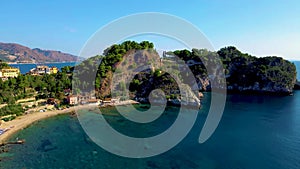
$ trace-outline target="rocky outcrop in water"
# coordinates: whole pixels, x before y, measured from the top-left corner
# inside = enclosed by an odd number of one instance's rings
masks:
[[[282,95],[287,95],[292,93],[296,80],[296,68],[294,64],[280,57],[275,56],[258,58],[241,52],[234,47],[221,48],[218,52],[211,52],[204,49],[193,49],[191,52],[186,50],[169,52],[170,55],[175,55],[184,60],[196,77],[198,87],[204,91],[210,91],[211,87],[211,77],[215,76],[208,73],[206,69],[205,65],[210,65],[209,69],[215,69],[214,72],[219,72],[223,71],[225,75],[228,92],[247,93],[269,94]],[[222,60],[219,64],[217,60],[210,59],[217,56]],[[218,68],[218,65],[222,65],[224,68]],[[213,87],[218,88],[218,85]]]

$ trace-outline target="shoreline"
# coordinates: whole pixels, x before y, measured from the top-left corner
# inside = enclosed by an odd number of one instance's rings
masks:
[[[10,137],[15,133],[26,128],[30,125],[40,120],[55,116],[62,114],[66,114],[71,112],[75,109],[74,108],[70,108],[68,109],[60,110],[56,110],[44,112],[36,112],[20,116],[13,120],[12,121],[4,122],[1,124],[1,128],[8,129],[6,132],[1,135],[0,136],[0,144],[4,143]]]
[[[86,105],[82,105],[71,107],[67,109],[61,110],[57,110],[42,112],[36,112],[20,116],[13,120],[12,121],[4,122],[0,125],[1,129],[9,129],[1,135],[0,136],[0,144],[5,143],[11,136],[17,132],[26,128],[35,122],[52,117],[63,114],[71,113],[73,111],[79,110],[87,108],[92,108],[99,107],[98,105],[92,105],[88,104]],[[132,100],[128,100],[119,103],[103,105],[101,107],[114,106],[123,105],[134,104],[138,104],[138,102]]]

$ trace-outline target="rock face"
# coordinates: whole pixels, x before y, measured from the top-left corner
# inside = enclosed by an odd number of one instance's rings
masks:
[[[123,60],[119,63],[115,65],[116,67],[116,71],[113,76],[112,80],[115,84],[111,86],[112,91],[121,91],[120,87],[122,86],[121,83],[127,83],[132,95],[137,101],[145,103],[162,104],[166,104],[176,106],[180,106],[181,104],[186,106],[199,107],[200,105],[200,100],[198,97],[198,91],[192,91],[191,87],[186,84],[181,84],[180,88],[173,77],[169,74],[161,70],[161,69],[164,64],[160,59],[159,55],[154,51],[150,51],[144,50],[142,51],[129,51],[127,54],[123,56]],[[138,84],[129,83],[133,81]],[[181,87],[183,91],[179,91]]]
[[[199,95],[198,91],[192,91],[191,87],[185,84],[182,84],[181,87],[183,90],[181,94],[181,96],[182,100],[181,98],[182,105],[187,106],[199,107],[200,106],[200,102]]]
[[[0,41],[0,59],[7,62],[25,62],[34,63],[51,62],[76,61],[79,59],[76,56],[69,54],[58,51],[48,50],[37,49],[39,48],[32,49],[28,48],[28,47],[13,43],[1,43]]]
[[[294,90],[300,90],[300,82],[297,81],[294,87]]]

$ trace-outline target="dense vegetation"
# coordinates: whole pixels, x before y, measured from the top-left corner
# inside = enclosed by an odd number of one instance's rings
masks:
[[[86,92],[90,92],[95,89],[97,97],[102,99],[107,97],[111,97],[110,88],[109,90],[110,82],[112,77],[112,73],[116,71],[116,64],[121,61],[124,57],[129,51],[134,52],[140,50],[153,50],[154,46],[153,43],[147,42],[149,41],[144,41],[140,43],[133,41],[125,41],[124,43],[118,44],[113,45],[105,50],[104,51],[102,56],[100,55],[96,56],[84,61],[79,65],[75,69],[73,82],[77,88],[73,90],[78,93]]]
[[[104,53],[105,57],[103,57],[103,59],[99,67],[99,72],[98,70],[97,77],[99,77],[103,78],[107,77],[107,72],[112,70],[113,72],[115,71],[115,67],[114,65],[122,60],[124,55],[129,51],[134,50],[142,50],[153,49],[154,47],[153,43],[147,42],[149,41],[144,41],[140,43],[138,43],[134,41],[126,41],[121,44],[118,45],[116,44],[105,50]]]
[[[16,104],[16,101],[20,99],[35,97],[37,101],[39,99],[55,98],[62,101],[66,97],[64,93],[64,89],[72,89],[72,72],[74,68],[68,66],[63,68],[62,67],[62,71],[55,74],[50,75],[46,74],[42,76],[20,75],[15,78],[10,78],[5,81],[0,80],[0,104],[4,104],[4,103],[8,104],[8,105],[0,109],[0,116],[6,115],[11,113],[19,115],[19,114],[24,112],[24,110],[21,111],[19,104]]]
[[[8,105],[0,109],[0,117],[2,116],[15,114],[17,116],[22,115],[24,112],[24,110],[20,104],[15,104],[17,105],[11,104],[9,105]]]
[[[46,98],[52,98],[63,99],[64,95],[63,91],[66,89],[71,89],[72,85],[71,81],[72,79],[72,75],[67,73],[67,69],[70,69],[70,67],[64,67],[62,72],[58,72],[57,74],[52,74],[50,75],[46,74],[42,76],[23,75],[19,75],[19,76],[15,78],[11,78],[3,82],[0,78],[0,104],[5,103],[12,104],[16,101],[20,99],[31,97],[36,97],[37,99]]]
[[[280,57],[271,56],[259,58],[251,56],[247,54],[243,54],[234,47],[228,47],[220,50],[218,53],[222,59],[226,61],[225,63],[228,77],[227,79],[228,85],[236,85],[244,87],[253,86],[257,86],[258,90],[262,89],[267,91],[272,89],[277,92],[291,92],[295,84],[296,80],[296,68],[294,64]]]

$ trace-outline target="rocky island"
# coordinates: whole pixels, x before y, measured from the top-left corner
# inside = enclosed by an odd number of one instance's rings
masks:
[[[227,91],[238,93],[279,95],[290,95],[296,83],[296,68],[294,64],[280,57],[273,56],[267,57],[256,57],[241,52],[234,47],[225,47],[216,52],[210,51],[204,49],[180,50],[164,52],[163,56],[159,56],[155,49],[153,43],[146,41],[139,43],[132,41],[127,41],[121,44],[117,44],[113,45],[104,51],[103,55],[98,55],[87,60],[77,67],[75,78],[73,79],[80,89],[86,92],[92,92],[88,89],[95,89],[95,93],[96,97],[102,99],[114,97],[117,94],[121,100],[134,99],[143,102],[149,102],[148,97],[154,89],[158,89],[162,90],[168,103],[175,104],[181,102],[181,95],[179,91],[179,87],[174,78],[167,72],[162,69],[172,63],[177,63],[170,66],[187,65],[196,81],[196,85],[188,81],[186,83],[188,87],[190,101],[200,103],[198,91],[210,91],[212,86],[210,78],[212,75],[208,73],[205,65],[209,64],[214,72],[222,72],[225,74]],[[184,79],[187,73],[179,68],[176,74],[177,78]],[[96,75],[91,84],[85,75]],[[221,60],[221,66],[217,64],[214,59],[217,55]],[[140,66],[147,63],[149,67],[139,71]],[[129,88],[129,95],[124,91]],[[116,93],[111,93],[111,91],[119,91]],[[179,65],[177,60],[181,61]]]

